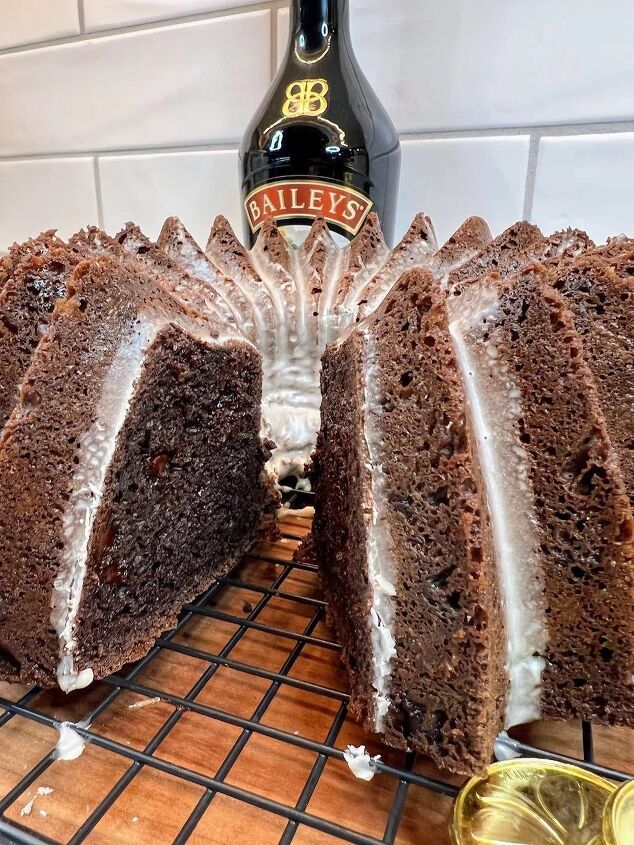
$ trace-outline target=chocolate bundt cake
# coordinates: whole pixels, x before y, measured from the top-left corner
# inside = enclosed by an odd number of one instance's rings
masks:
[[[376,215],[369,214],[357,239],[338,248],[322,220],[296,250],[269,221],[250,252],[239,243],[224,217],[216,219],[204,251],[177,218],[168,218],[156,244],[131,222],[114,238],[93,227],[63,243],[50,232],[13,249],[0,263],[0,431],[0,677],[76,689],[144,653],[187,601],[227,570],[270,524],[279,498],[275,486],[315,487],[315,523],[306,551],[315,556],[352,683],[351,711],[396,748],[415,748],[456,773],[482,772],[500,728],[542,717],[591,719],[606,724],[633,725],[634,627],[633,611],[634,339],[631,329],[634,241],[618,236],[599,248],[580,230],[568,230],[546,237],[533,224],[518,222],[494,239],[481,218],[469,218],[440,249],[429,218],[419,213],[396,249],[387,249]],[[312,469],[304,471],[317,442]]]
[[[351,673],[351,711],[393,746],[417,748],[447,768],[477,767],[487,758],[500,727],[505,685],[502,656],[495,645],[504,639],[492,543],[475,448],[468,438],[464,395],[448,330],[446,292],[429,271],[415,270],[405,274],[379,310],[324,353],[322,375],[322,424],[316,452],[316,504],[312,540],[329,606],[329,617],[343,647],[344,660]]]
[[[547,271],[533,266],[504,281],[486,278],[465,287],[461,296],[450,301],[449,326],[464,383],[484,479],[495,545],[506,633],[506,662],[509,679],[505,719],[506,727],[540,717],[583,718],[609,724],[634,725],[632,662],[634,655],[634,557],[632,513],[618,457],[610,441],[594,377],[586,361],[584,347],[565,302],[549,285]]]
[[[620,250],[607,292],[588,270],[597,266],[590,239],[570,230],[546,239],[530,224],[517,224],[450,273],[418,271],[404,275],[377,311],[325,350],[322,363],[322,424],[315,456],[316,512],[309,548],[319,564],[332,622],[340,638],[351,679],[353,711],[392,746],[422,750],[442,766],[464,774],[482,770],[489,761],[494,736],[503,727],[538,718],[586,718],[606,724],[634,725],[632,673],[634,666],[634,576],[630,465],[632,394],[631,286]]]
[[[269,455],[260,439],[261,366],[258,352],[244,340],[218,337],[215,323],[182,305],[144,273],[110,256],[80,261],[70,273],[53,248],[43,263],[47,273],[63,277],[66,297],[58,299],[46,332],[22,377],[19,396],[0,439],[0,678],[47,685],[56,682],[66,691],[82,687],[146,652],[158,633],[173,625],[180,608],[235,563],[256,537],[266,515],[274,510],[278,498],[263,467]],[[26,299],[19,307],[27,311],[32,303]],[[28,262],[24,274],[34,271]]]

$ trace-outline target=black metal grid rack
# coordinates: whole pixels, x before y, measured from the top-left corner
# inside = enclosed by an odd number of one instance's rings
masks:
[[[92,832],[144,769],[158,771],[202,790],[188,816],[172,840],[177,845],[188,843],[217,796],[225,796],[281,818],[279,843],[337,841],[369,845],[401,843],[401,824],[408,793],[417,788],[452,798],[458,793],[458,781],[421,773],[413,753],[396,755],[397,762],[378,763],[378,774],[394,781],[382,835],[370,834],[341,821],[323,818],[309,806],[329,761],[342,759],[340,734],[345,721],[348,695],[343,691],[297,677],[292,670],[306,648],[336,652],[339,646],[315,632],[324,617],[325,603],[319,598],[289,589],[294,573],[315,574],[312,565],[258,554],[258,559],[274,563],[276,576],[267,587],[242,578],[240,565],[184,610],[177,627],[160,638],[146,657],[103,683],[103,694],[96,705],[92,702],[76,730],[91,744],[108,751],[124,762],[125,770],[65,841],[69,845],[90,841]],[[257,734],[311,753],[314,760],[296,802],[284,803],[231,782],[229,776],[251,737]],[[238,736],[212,777],[164,758],[159,748],[187,712],[231,726]],[[171,704],[172,712],[142,749],[131,747],[99,732],[93,725],[125,692]],[[328,699],[334,716],[323,742],[266,723],[265,714],[281,690],[290,688]],[[55,762],[55,750],[50,750],[5,794],[0,793],[0,842],[27,845],[55,845],[61,841],[32,830],[28,817],[23,820],[8,817],[9,809],[22,803]],[[265,682],[267,688],[249,719],[201,702],[198,696],[222,666]],[[198,660],[207,665],[188,692],[182,695],[155,688],[143,680],[144,671],[164,652]],[[250,630],[285,639],[291,648],[278,672],[256,666],[235,657],[236,647]],[[2,730],[14,718],[21,717],[51,728],[59,728],[59,720],[38,706],[39,689],[30,689],[17,702],[0,697],[0,771],[3,765]],[[236,626],[234,633],[216,653],[185,644],[179,636],[191,621],[203,616]],[[619,781],[632,776],[594,763],[592,727],[583,723],[583,759],[568,758],[512,740],[508,740],[519,755],[573,762],[599,774]],[[274,598],[301,604],[309,621],[301,632],[263,622],[263,611]],[[254,604],[245,603],[243,617],[218,610],[213,599],[225,590],[237,588],[260,596]],[[437,837],[427,838],[422,828],[415,841],[436,844]],[[140,830],[129,842],[145,842]],[[259,842],[256,830],[251,841]],[[290,529],[290,538],[299,536]]]

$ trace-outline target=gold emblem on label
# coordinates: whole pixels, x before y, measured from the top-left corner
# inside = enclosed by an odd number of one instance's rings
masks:
[[[606,802],[615,789],[615,784],[578,767],[566,764],[536,759],[523,759],[496,763],[489,767],[486,778],[472,778],[462,789],[455,802],[450,828],[454,845],[562,845],[603,845],[601,834],[603,812]]]
[[[282,112],[285,117],[312,116],[318,116],[324,113],[328,106],[326,95],[329,89],[329,85],[325,79],[304,79],[294,81],[287,86],[285,94],[286,99],[282,107]]]

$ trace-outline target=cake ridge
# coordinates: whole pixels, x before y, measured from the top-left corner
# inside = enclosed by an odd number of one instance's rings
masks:
[[[634,302],[634,244],[626,241],[607,251],[596,249],[568,262],[549,268],[549,281],[565,300],[573,315],[575,326],[582,338],[587,360],[595,379],[611,442],[618,455],[619,462],[631,503],[634,507],[634,392],[634,328],[626,304]]]
[[[234,322],[245,338],[255,343],[257,335],[257,320],[252,304],[244,295],[239,285],[230,276],[221,276],[215,267],[195,241],[178,217],[173,216],[166,219],[159,234],[156,246],[194,279],[198,280],[209,294],[224,318]]]
[[[0,434],[18,400],[20,384],[29,365],[32,353],[48,329],[57,299],[65,295],[67,275],[78,260],[56,237],[49,237],[50,233],[44,233],[40,237],[12,247],[9,258],[11,264],[6,281],[0,292],[0,375]]]
[[[365,285],[356,304],[361,319],[377,309],[387,294],[394,286],[404,271],[412,267],[423,267],[428,265],[438,246],[434,229],[430,218],[422,212],[416,215],[405,234],[378,271]]]

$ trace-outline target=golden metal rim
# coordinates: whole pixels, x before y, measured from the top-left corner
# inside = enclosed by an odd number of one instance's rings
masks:
[[[451,840],[454,845],[467,845],[459,828],[464,808],[464,804],[472,789],[477,783],[486,781],[492,776],[508,770],[519,771],[517,770],[535,768],[536,766],[547,767],[550,772],[576,777],[605,791],[607,800],[617,791],[617,785],[606,779],[575,765],[541,758],[521,758],[496,762],[488,767],[486,775],[472,777],[463,785],[454,802],[449,824]],[[621,845],[616,840],[612,842],[606,842],[605,845]]]
[[[604,841],[604,845],[626,845],[626,843],[619,839],[619,827],[623,820],[619,818],[619,813],[622,812],[623,802],[629,798],[632,802],[632,806],[634,806],[634,780],[628,780],[618,787],[609,797],[604,810],[602,829],[602,834]],[[634,829],[634,819],[632,819],[632,825]]]

